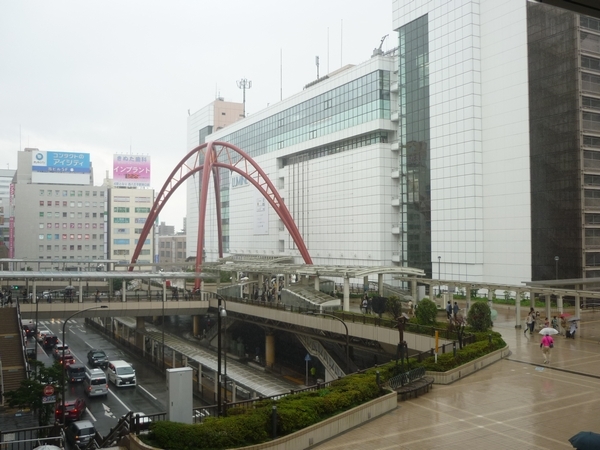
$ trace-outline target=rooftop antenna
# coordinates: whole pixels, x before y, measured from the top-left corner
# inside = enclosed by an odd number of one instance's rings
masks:
[[[250,89],[252,86],[252,81],[245,79],[247,78],[241,78],[243,79],[236,81],[238,88],[242,89],[243,93],[243,116],[245,119],[246,115],[246,97],[245,95],[246,89]]]
[[[319,56],[316,56],[315,59],[316,68],[317,80],[319,79]]]
[[[343,63],[343,24],[343,19],[341,19],[341,32],[340,30],[341,36],[341,40],[340,47],[341,45],[340,52],[340,67],[342,67]]]

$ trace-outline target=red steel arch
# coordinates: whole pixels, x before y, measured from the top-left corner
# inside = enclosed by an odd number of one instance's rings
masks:
[[[270,204],[283,222],[299,250],[306,264],[312,264],[312,260],[301,235],[292,217],[283,200],[266,174],[252,158],[236,146],[225,142],[215,141],[202,144],[185,155],[171,173],[156,198],[141,233],[135,250],[131,260],[131,264],[136,263],[145,241],[161,211],[173,193],[189,178],[197,173],[201,175],[201,187],[199,211],[196,269],[197,274],[201,271],[206,212],[210,175],[212,173],[215,193],[219,245],[219,256],[223,258],[222,239],[220,193],[220,183],[218,173],[218,168],[225,168],[240,174],[256,187]],[[134,270],[132,264],[128,271]]]

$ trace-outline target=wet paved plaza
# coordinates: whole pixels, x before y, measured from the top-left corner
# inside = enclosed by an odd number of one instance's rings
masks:
[[[493,328],[501,333],[512,351],[509,357],[448,386],[435,385],[430,393],[418,398],[399,403],[397,409],[313,448],[320,450],[347,449],[445,449],[573,449],[567,439],[580,431],[592,431],[600,433],[600,311],[582,311],[582,321],[574,340],[556,336],[550,364],[545,366],[539,345],[541,336],[536,333],[532,338],[524,336],[523,329],[515,329],[514,308],[495,306],[499,312]],[[523,319],[527,311],[524,307],[522,314]]]

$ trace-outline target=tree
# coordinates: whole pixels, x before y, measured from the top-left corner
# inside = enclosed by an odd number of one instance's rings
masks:
[[[398,297],[394,296],[390,296],[387,300],[386,305],[386,311],[392,315],[394,319],[396,319],[401,316],[402,310],[402,303]]]
[[[417,307],[415,311],[415,316],[418,323],[424,325],[435,325],[436,321],[437,313],[437,308],[436,304],[432,301],[428,299],[423,299],[419,301]]]
[[[492,327],[491,312],[490,308],[487,303],[481,302],[475,302],[471,307],[468,312],[467,320],[469,325],[476,331],[486,331]]]
[[[45,367],[43,363],[39,361],[30,361],[30,367],[34,370],[29,378],[22,381],[20,387],[15,390],[6,392],[5,396],[10,407],[27,408],[31,409],[38,418],[38,425],[43,426],[48,425],[54,418],[54,404],[42,404],[43,391],[45,385],[50,385],[54,386],[57,397],[57,402],[61,401],[60,396],[62,392],[60,386],[62,366],[59,362],[55,362],[53,366],[49,367]]]
[[[113,279],[112,282],[113,291],[117,291],[121,290],[122,286],[122,279]]]
[[[463,343],[464,331],[467,323],[462,313],[457,313],[456,317],[452,316],[449,323],[448,330],[451,331],[456,331],[459,344],[459,348],[462,349],[463,347]]]

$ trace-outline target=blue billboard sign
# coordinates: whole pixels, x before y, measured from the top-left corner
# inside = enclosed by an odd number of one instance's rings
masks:
[[[36,172],[57,173],[90,173],[91,168],[90,159],[90,154],[86,153],[65,152],[55,151],[50,151],[46,152],[37,152],[33,154],[32,165],[32,171]]]

